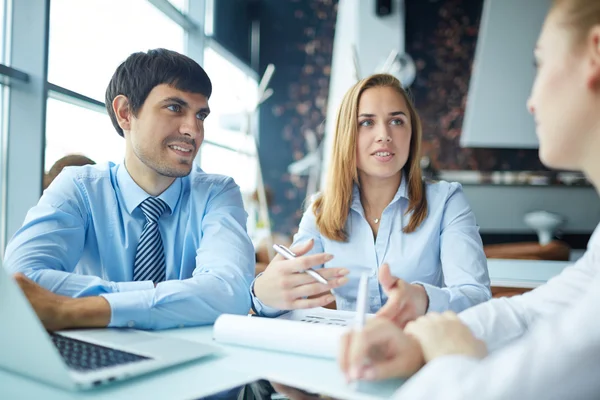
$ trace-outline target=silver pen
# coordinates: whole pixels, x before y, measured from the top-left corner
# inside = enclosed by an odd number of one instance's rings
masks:
[[[277,244],[273,244],[273,248],[277,253],[281,255],[288,260],[296,259],[297,255],[289,249],[284,246]],[[321,283],[326,285],[330,283],[319,274],[311,268],[303,271],[310,275],[316,280]]]

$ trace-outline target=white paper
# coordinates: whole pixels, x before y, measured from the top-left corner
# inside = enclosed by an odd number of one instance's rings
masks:
[[[354,324],[355,316],[355,312],[349,311],[341,311],[328,309],[320,307],[311,309],[293,310],[277,318],[282,319],[305,322],[315,324],[342,326],[351,326]]]
[[[334,310],[319,307],[317,308],[290,311],[276,318],[269,318],[224,314],[217,318],[213,330],[213,337],[217,342],[311,356],[335,359],[338,354],[338,349],[341,336],[354,324],[355,312]],[[367,314],[368,319],[375,314]]]
[[[290,353],[333,359],[337,357],[340,338],[348,328],[344,326],[318,323],[309,323],[301,321],[282,318],[269,318],[224,314],[216,319],[213,330],[213,337],[217,342]]]

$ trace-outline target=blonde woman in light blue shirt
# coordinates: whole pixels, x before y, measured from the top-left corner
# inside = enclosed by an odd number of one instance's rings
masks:
[[[252,288],[254,309],[261,316],[276,316],[289,309],[323,306],[334,300],[329,289],[335,289],[335,299],[338,309],[355,310],[359,271],[367,270],[369,274],[369,311],[383,315],[402,325],[429,311],[461,311],[489,299],[491,295],[485,255],[475,218],[459,184],[446,182],[424,183],[419,165],[422,130],[420,121],[412,102],[395,77],[385,74],[377,74],[360,81],[347,92],[338,111],[327,185],[323,193],[315,197],[302,218],[291,250],[302,256],[290,261],[277,256],[262,274],[255,279]],[[312,267],[330,282],[325,285],[300,272]]]

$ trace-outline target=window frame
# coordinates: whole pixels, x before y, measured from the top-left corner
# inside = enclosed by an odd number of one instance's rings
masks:
[[[58,85],[48,82],[48,64],[50,0],[6,0],[5,28],[7,41],[4,50],[6,56],[0,64],[0,87],[3,97],[2,108],[6,111],[3,115],[0,155],[0,228],[0,254],[4,254],[6,242],[21,226],[28,210],[38,202],[42,192],[44,168],[46,111],[47,98],[52,98],[105,113],[104,103]],[[146,0],[183,28],[185,35],[184,52],[202,65],[205,41],[204,24],[205,0],[187,0],[185,14],[166,0]]]

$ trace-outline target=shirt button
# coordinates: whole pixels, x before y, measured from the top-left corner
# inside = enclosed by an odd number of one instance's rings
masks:
[[[128,327],[133,328],[135,326],[135,322],[132,320],[128,322],[127,325]]]

